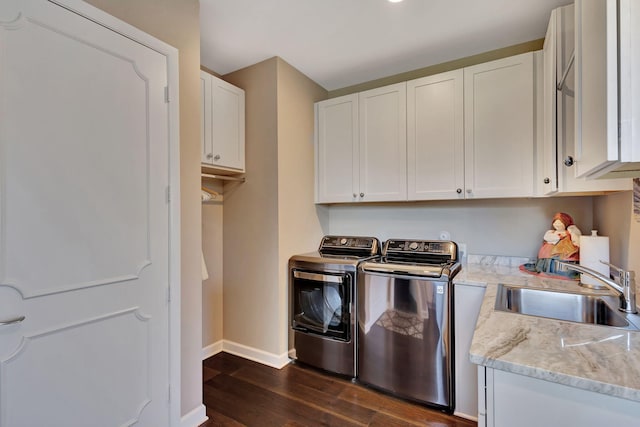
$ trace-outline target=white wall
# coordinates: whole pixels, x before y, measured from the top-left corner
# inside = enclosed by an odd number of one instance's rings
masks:
[[[579,228],[584,232],[591,229],[593,221],[593,197],[563,197],[561,198],[527,199],[495,199],[383,204],[333,205],[330,209],[330,234],[371,235],[383,240],[394,238],[439,239],[440,231],[448,231],[453,241],[467,244],[467,252],[473,254],[536,257],[544,232],[551,228],[551,220],[554,213],[561,211],[571,215]]]

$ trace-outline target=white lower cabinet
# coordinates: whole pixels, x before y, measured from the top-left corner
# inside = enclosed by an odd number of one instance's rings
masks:
[[[477,367],[469,361],[469,351],[475,327],[485,291],[485,287],[472,285],[454,284],[454,316],[455,338],[455,415],[470,419],[476,419],[478,414],[478,390]]]
[[[560,384],[486,367],[479,366],[479,393],[486,393],[486,416],[479,417],[478,427],[562,427],[577,426],[581,427],[624,426],[638,425],[640,418],[640,402],[633,401],[575,388]],[[480,422],[481,417],[484,421]]]

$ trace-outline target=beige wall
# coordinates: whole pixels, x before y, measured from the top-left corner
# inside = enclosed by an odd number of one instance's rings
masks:
[[[453,241],[467,244],[467,252],[471,254],[514,256],[535,258],[542,241],[542,236],[551,226],[551,217],[558,211],[569,213],[582,231],[591,229],[593,222],[593,197],[559,197],[557,198],[523,199],[496,199],[384,204],[334,205],[330,208],[330,233],[338,234],[372,235],[381,239],[396,238],[439,239],[440,231],[448,231]]]
[[[224,79],[246,90],[246,182],[229,191],[225,184],[224,215],[224,263],[223,307],[224,340],[266,353],[272,357],[282,357],[288,350],[288,302],[287,261],[292,254],[315,249],[323,232],[313,201],[313,162],[314,102],[326,98],[326,91],[279,58],[273,58],[225,76]]]
[[[202,342],[203,348],[216,344],[220,345],[223,338],[223,220],[223,201],[213,201],[202,204],[202,241],[203,253],[209,277],[202,284]],[[206,187],[223,195],[223,184],[219,182],[207,182]]]
[[[225,185],[223,237],[223,269],[224,279],[223,302],[223,317],[224,339],[234,343],[276,354],[278,350],[277,310],[279,298],[277,286],[278,270],[278,229],[277,206],[278,201],[277,104],[277,60],[274,58],[224,76],[225,80],[245,90],[246,132],[245,152],[246,182],[238,185],[231,189],[229,184]]]
[[[633,214],[633,197],[632,192],[623,192],[618,194],[596,197],[594,205],[594,224],[600,235],[609,236],[610,244],[610,257],[611,263],[623,268],[632,270],[640,275],[640,222],[636,221]]]
[[[316,249],[329,224],[322,224],[323,212],[327,211],[327,207],[315,207],[314,202],[314,113],[314,103],[326,98],[328,92],[283,60],[278,58],[278,171],[279,277],[278,282],[280,298],[278,311],[280,328],[279,351],[281,352],[293,347],[289,345],[289,320],[288,259],[294,254],[308,252]]]
[[[179,49],[180,156],[181,178],[181,266],[182,272],[181,291],[181,407],[183,416],[202,404],[201,354],[201,283],[200,260],[201,242],[200,219],[200,152],[199,71],[200,61],[199,0],[87,0],[87,2]]]

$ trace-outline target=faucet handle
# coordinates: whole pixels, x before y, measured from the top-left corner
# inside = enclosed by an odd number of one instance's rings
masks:
[[[612,269],[616,271],[618,275],[622,275],[627,272],[623,269],[606,261],[602,260],[599,260],[599,262],[608,266]]]
[[[618,283],[622,286],[626,286],[630,288],[631,292],[635,293],[635,275],[634,271],[629,270],[629,271],[623,269],[606,261],[600,260],[601,263],[607,265],[617,273],[618,279]]]

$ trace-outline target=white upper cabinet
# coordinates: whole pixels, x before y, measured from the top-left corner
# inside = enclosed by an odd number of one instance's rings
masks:
[[[464,112],[463,69],[453,71],[414,80],[407,82],[407,166],[408,200],[436,200],[464,198]]]
[[[464,73],[465,119],[465,186],[466,198],[520,197],[529,197],[533,195],[534,139],[534,95],[533,52],[522,54],[465,68]]]
[[[576,34],[576,110],[575,114],[577,175],[591,178],[640,176],[640,3],[636,0],[575,0]]]
[[[360,158],[359,175],[359,189],[358,198],[362,201],[388,201],[407,200],[407,183],[406,118],[406,85],[404,82],[359,93],[359,154]]]
[[[575,96],[576,92],[574,54],[574,5],[568,5],[552,11],[544,44],[544,83],[543,87],[544,111],[543,115],[544,127],[541,150],[543,158],[539,165],[540,169],[537,183],[542,189],[541,193],[545,195],[594,194],[610,191],[631,190],[631,180],[614,180],[608,179],[592,180],[576,177],[577,170],[574,133],[575,129]]]
[[[245,94],[243,90],[201,70],[200,74],[201,82],[201,113],[202,127],[201,131],[202,163],[206,166],[234,172],[244,172],[245,166]]]
[[[351,95],[330,99],[316,104],[316,203],[325,203],[406,200],[406,91],[405,82]]]
[[[330,203],[372,201],[430,200],[484,198],[534,197],[534,91],[534,53],[524,54],[325,101],[316,104],[316,203]]]
[[[316,203],[349,202],[356,201],[359,190],[359,145],[358,94],[352,94],[320,102],[315,104],[316,122],[316,142],[315,146],[316,168]]]

